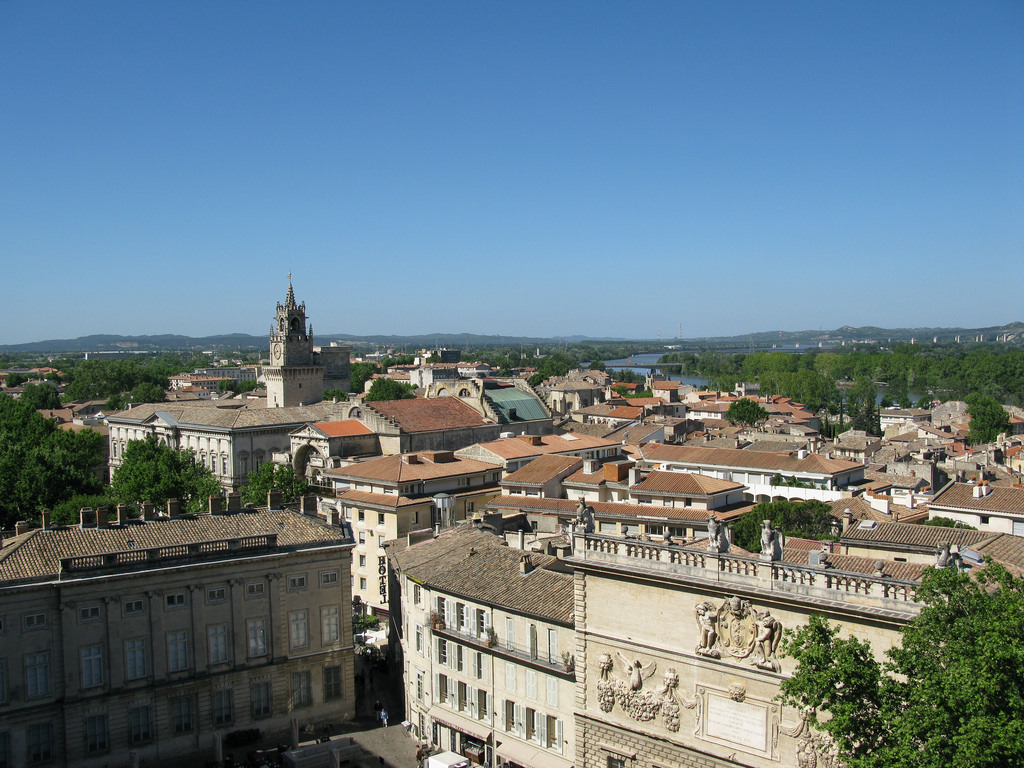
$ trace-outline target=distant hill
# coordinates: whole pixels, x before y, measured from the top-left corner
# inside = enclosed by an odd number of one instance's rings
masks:
[[[981,338],[987,342],[1004,339],[1017,345],[1024,344],[1024,323],[1018,321],[1006,325],[981,328],[910,328],[888,329],[870,326],[860,327],[844,326],[834,330],[771,331],[732,336],[688,338],[681,341],[687,346],[716,345],[742,347],[749,344],[759,347],[774,345],[829,346],[844,342],[905,343],[915,340],[920,343],[951,342],[958,337],[966,343]],[[110,351],[165,352],[177,350],[194,350],[245,351],[266,348],[268,337],[236,333],[201,337],[192,337],[172,334],[131,336],[101,334],[69,339],[58,339],[0,346],[0,353],[35,353],[50,354]],[[454,348],[497,346],[548,346],[565,343],[608,342],[622,343],[632,341],[651,343],[651,339],[573,336],[543,338],[471,334],[430,333],[409,336],[391,335],[356,336],[341,334],[317,334],[317,342],[324,345],[334,342],[356,345],[373,345],[411,350],[440,346]],[[661,343],[667,345],[679,342],[662,338]]]

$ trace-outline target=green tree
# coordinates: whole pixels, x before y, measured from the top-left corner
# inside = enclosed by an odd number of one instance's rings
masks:
[[[377,368],[376,364],[367,362],[355,362],[350,364],[350,392],[357,394],[363,394],[366,381],[371,378],[373,374],[377,372]]]
[[[769,418],[766,409],[757,402],[748,398],[741,398],[730,405],[727,412],[727,419],[735,425],[754,427]]]
[[[1000,433],[1008,433],[1010,427],[1008,413],[993,396],[974,393],[967,396],[965,400],[968,406],[968,413],[971,417],[969,439],[972,444],[987,443],[994,442]]]
[[[867,376],[860,376],[855,382],[848,394],[848,412],[851,419],[851,428],[876,435],[881,434],[878,407],[876,403],[877,390],[871,378]]]
[[[112,495],[120,502],[135,505],[148,500],[159,506],[165,505],[168,499],[177,498],[184,509],[192,513],[198,513],[204,510],[209,496],[218,495],[222,492],[219,484],[210,469],[204,465],[196,462],[193,451],[177,451],[158,441],[154,435],[149,435],[143,440],[132,441],[127,444],[121,465],[116,469],[111,484]]]
[[[323,399],[326,401],[336,399],[340,402],[346,401],[348,398],[348,393],[338,389],[325,389],[323,393]]]
[[[771,520],[773,527],[778,528],[786,535],[819,540],[830,540],[835,538],[832,532],[834,519],[831,514],[831,508],[823,502],[817,500],[795,501],[782,500],[759,504],[739,517],[733,525],[733,539],[737,546],[750,551],[759,551],[761,546],[760,540],[762,523],[765,519]]]
[[[12,372],[5,375],[5,386],[9,388],[19,387],[27,382],[28,380],[27,376],[16,372]]]
[[[33,410],[45,410],[58,409],[62,408],[62,404],[58,395],[54,387],[48,383],[44,384],[34,384],[30,383],[25,385],[20,398],[21,402]]]
[[[97,494],[77,494],[69,499],[56,504],[52,509],[51,520],[54,524],[65,525],[75,525],[79,523],[79,513],[82,508],[94,508],[105,507],[112,508],[116,506],[117,500],[108,492]]]
[[[366,402],[384,401],[391,400],[410,399],[415,397],[414,389],[410,384],[385,377],[374,380],[365,398]]]
[[[74,432],[61,430],[57,424],[34,410],[29,403],[14,400],[8,395],[0,395],[0,527],[9,528],[18,520],[38,521],[40,509],[51,509],[58,503],[79,493],[97,493],[102,487],[95,470],[102,464],[104,437],[89,429]]]
[[[264,507],[268,500],[268,493],[272,490],[281,491],[284,502],[294,502],[301,498],[309,488],[306,480],[295,473],[294,469],[290,466],[278,465],[269,462],[263,464],[255,471],[249,474],[247,483],[241,490],[242,502]]]
[[[888,651],[886,661],[876,660],[869,643],[839,636],[839,629],[817,614],[785,640],[784,652],[798,662],[793,676],[782,681],[780,698],[788,704],[811,708],[811,722],[834,738],[847,768],[984,768],[1022,764],[1024,760],[1024,642],[1024,583],[998,564],[990,562],[974,574],[962,574],[953,569],[927,569],[916,597],[922,605],[921,613],[901,629],[901,644]]]
[[[130,395],[130,400],[134,403],[158,403],[166,401],[166,394],[164,388],[152,382],[147,382],[143,381],[132,388]]]
[[[976,530],[976,528],[965,523],[941,516],[936,516],[919,524],[923,525],[953,528]]]
[[[225,379],[218,382],[218,393],[233,392],[238,392],[239,382],[229,379]]]

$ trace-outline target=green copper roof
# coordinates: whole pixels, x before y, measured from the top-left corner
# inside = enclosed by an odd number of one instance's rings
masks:
[[[487,387],[486,392],[504,423],[513,422],[538,420],[550,418],[543,405],[538,399],[523,391],[514,387],[499,387],[493,388]]]

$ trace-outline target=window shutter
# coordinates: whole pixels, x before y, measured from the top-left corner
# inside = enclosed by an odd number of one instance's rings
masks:
[[[505,675],[506,679],[505,684],[506,689],[510,692],[516,692],[516,666],[512,663],[506,660],[505,665]]]
[[[558,707],[558,679],[553,676],[546,676],[546,702],[549,706]]]
[[[555,725],[555,739],[554,748],[561,754],[563,747],[562,722],[559,718],[554,721]]]
[[[515,734],[522,738],[525,733],[525,710],[524,706],[520,704],[515,704]]]
[[[547,719],[542,713],[537,713],[536,717],[536,731],[538,736],[539,742],[542,746],[546,744],[546,733]]]
[[[440,690],[439,675],[438,673],[434,673],[433,679],[433,690],[430,697],[428,697],[428,702],[439,703],[439,694]]]
[[[532,699],[537,699],[537,674],[535,670],[527,669],[526,672],[526,697]]]

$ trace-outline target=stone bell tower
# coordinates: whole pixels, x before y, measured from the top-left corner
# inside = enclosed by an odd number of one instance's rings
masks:
[[[264,371],[267,388],[267,407],[290,407],[318,402],[322,399],[324,383],[324,367],[317,364],[311,324],[307,326],[305,302],[297,305],[289,273],[289,284],[285,304],[277,303],[275,320],[270,330],[270,365]]]

